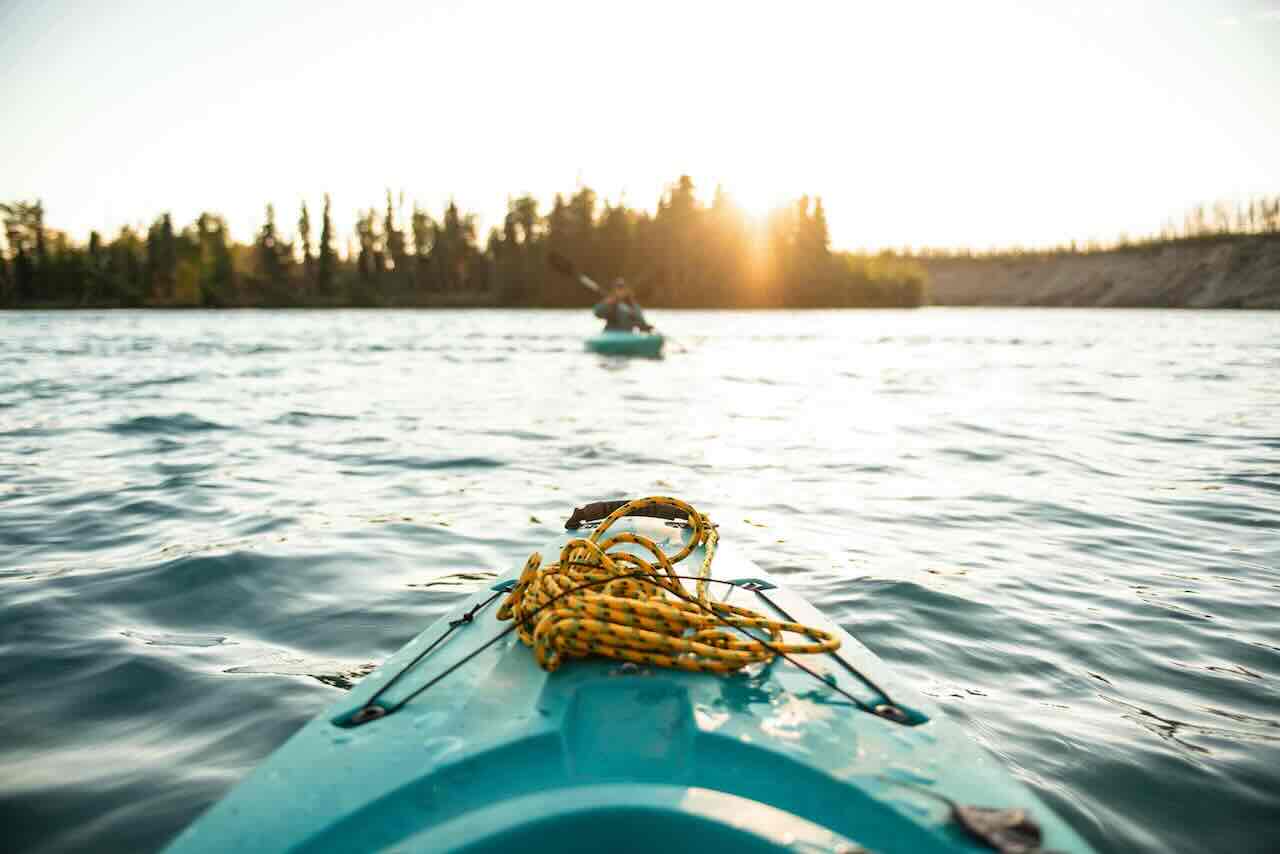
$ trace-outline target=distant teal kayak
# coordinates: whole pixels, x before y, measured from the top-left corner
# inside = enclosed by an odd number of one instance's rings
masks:
[[[586,339],[585,346],[588,351],[607,355],[640,356],[656,357],[661,353],[664,343],[664,336],[659,333],[605,331],[599,334]]]
[[[716,602],[835,635],[841,643],[835,652],[775,659],[722,675],[598,657],[571,658],[549,673],[499,614],[520,576],[514,573],[481,590],[429,628],[304,728],[171,844],[171,853],[292,851],[509,852],[860,852],[1092,851],[1088,844],[924,696],[845,631],[728,544],[721,544],[707,575]],[[626,516],[610,529],[649,538],[669,554],[695,542],[686,521]],[[706,546],[700,544],[679,568],[701,565]],[[541,553],[554,558],[575,530]],[[644,550],[624,543],[619,548],[643,556]]]

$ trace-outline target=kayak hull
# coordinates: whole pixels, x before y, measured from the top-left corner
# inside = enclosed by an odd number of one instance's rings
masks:
[[[514,574],[483,590],[433,625],[304,728],[173,843],[170,852],[390,850],[409,852],[585,851],[728,850],[756,852],[807,851],[984,851],[955,823],[951,803],[1027,810],[1043,830],[1046,849],[1085,853],[1092,849],[1031,792],[857,640],[723,542],[712,567],[717,599],[837,633],[842,647],[830,655],[801,657],[818,678],[781,659],[724,676],[658,668],[596,658],[571,660],[547,674],[496,613]],[[674,552],[689,532],[677,523],[624,518],[618,525],[657,540]],[[352,727],[353,716],[403,671],[377,700],[393,712]],[[903,712],[900,722],[865,710],[890,702]],[[479,606],[473,619],[451,629],[450,621]],[[832,683],[859,699],[856,704],[831,688]],[[700,565],[700,548],[681,567]]]
[[[611,331],[606,331],[585,340],[585,349],[591,352],[608,355],[629,356],[656,357],[661,354],[665,341],[664,336],[658,333],[650,333]]]

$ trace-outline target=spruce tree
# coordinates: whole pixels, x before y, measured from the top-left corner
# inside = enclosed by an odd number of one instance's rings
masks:
[[[445,290],[454,290],[460,287],[462,278],[461,270],[465,262],[463,254],[463,226],[461,216],[454,200],[451,199],[444,213],[441,230],[437,237],[434,255],[441,282]]]
[[[2,252],[0,252],[0,305],[7,305],[12,298],[13,284],[8,260]]]
[[[148,232],[146,248],[148,277],[151,296],[162,301],[172,300],[176,283],[177,247],[170,214],[166,212],[152,224]]]
[[[393,205],[392,193],[389,189],[385,192],[387,202],[383,229],[387,255],[399,275],[408,269],[406,243],[403,231],[396,227]],[[403,204],[403,195],[400,202]]]
[[[258,271],[269,291],[270,302],[291,301],[294,297],[287,290],[292,253],[292,246],[279,237],[274,219],[274,206],[269,203],[266,207],[266,219],[255,244]]]
[[[37,215],[39,203],[14,202],[0,205],[0,210],[4,215],[6,239],[13,255],[12,284],[13,303],[19,304],[40,298],[39,268],[36,260],[43,249],[42,224],[42,215]]]
[[[320,295],[327,296],[332,296],[335,270],[335,253],[333,247],[333,234],[331,218],[331,205],[330,196],[326,193],[324,197],[324,203],[320,239],[316,264],[316,288]]]
[[[314,261],[312,253],[311,232],[311,225],[306,201],[302,200],[298,224],[298,233],[302,251],[303,277],[303,292],[310,291],[314,282]]]
[[[199,283],[202,304],[215,307],[230,305],[234,302],[234,280],[233,265],[228,241],[226,224],[221,216],[206,212],[201,214],[196,223],[196,231],[199,244]]]
[[[411,221],[412,242],[414,253],[414,263],[413,286],[415,292],[419,294],[424,291],[438,290],[437,282],[432,274],[431,259],[436,231],[435,224],[427,213],[419,208],[415,201]]]
[[[374,211],[370,209],[359,216],[356,225],[356,234],[359,246],[358,263],[359,278],[363,289],[363,299],[367,300],[369,294],[373,291],[376,280],[380,271],[381,255],[377,245],[377,236]]]

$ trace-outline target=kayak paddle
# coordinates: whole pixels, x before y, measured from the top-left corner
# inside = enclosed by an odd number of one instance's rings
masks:
[[[597,294],[602,294],[603,290],[594,280],[582,273],[578,272],[567,258],[552,250],[548,256],[548,263],[555,271],[571,278],[575,278],[583,285]]]

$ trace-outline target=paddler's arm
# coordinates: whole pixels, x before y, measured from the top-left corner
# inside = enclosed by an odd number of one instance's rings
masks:
[[[628,307],[632,315],[632,323],[641,330],[647,332],[651,331],[654,328],[648,324],[638,303],[633,300],[628,302]]]

